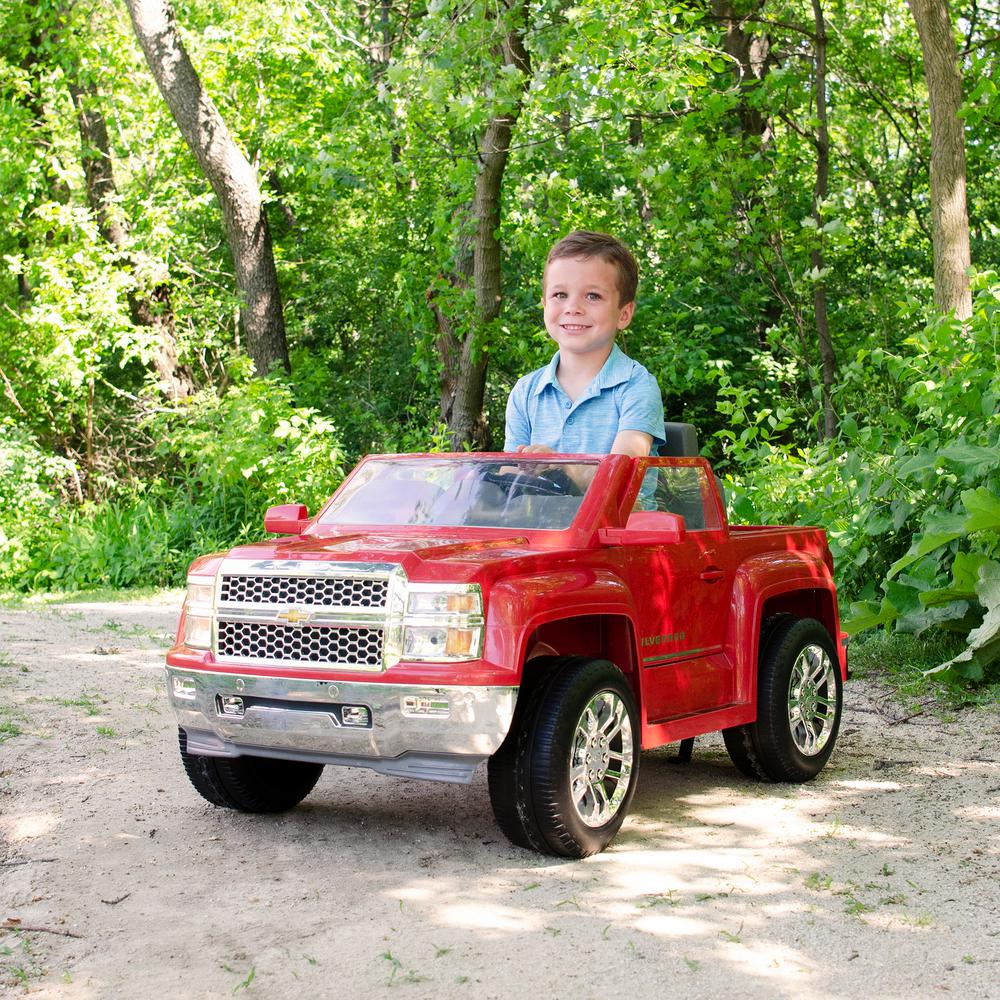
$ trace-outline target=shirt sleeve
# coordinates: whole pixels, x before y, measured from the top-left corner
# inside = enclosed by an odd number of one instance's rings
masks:
[[[506,408],[505,425],[505,435],[504,452],[515,452],[519,446],[530,444],[530,425],[525,407],[526,395],[524,379],[520,379],[515,385],[510,394]]]
[[[632,430],[647,433],[653,438],[651,454],[656,455],[660,447],[664,442],[664,413],[661,393],[656,379],[645,369],[640,369],[626,384],[621,398],[618,431]]]

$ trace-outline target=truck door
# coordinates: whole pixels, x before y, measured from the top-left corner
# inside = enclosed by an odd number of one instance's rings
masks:
[[[683,540],[659,546],[635,546],[629,563],[638,618],[643,709],[648,723],[655,723],[729,705],[735,701],[734,672],[724,647],[729,620],[734,568],[725,523],[709,468],[699,459],[651,459],[640,469],[643,479],[632,510],[646,512],[642,520],[651,528],[657,512],[683,515],[686,529]]]

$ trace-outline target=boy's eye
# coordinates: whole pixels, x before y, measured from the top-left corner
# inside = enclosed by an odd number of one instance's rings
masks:
[[[552,293],[552,297],[556,299],[562,299],[566,298],[566,292],[559,291]]]
[[[601,293],[591,292],[587,294],[587,299],[596,301],[601,299]]]

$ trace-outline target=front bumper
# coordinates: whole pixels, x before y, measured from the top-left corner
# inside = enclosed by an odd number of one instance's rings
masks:
[[[180,727],[186,731],[188,753],[228,757],[250,755],[370,768],[387,774],[451,782],[470,782],[475,767],[498,749],[510,727],[518,691],[517,687],[404,685],[361,681],[332,681],[218,673],[167,666],[167,691]]]

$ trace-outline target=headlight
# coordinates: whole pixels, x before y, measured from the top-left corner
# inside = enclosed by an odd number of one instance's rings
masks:
[[[184,644],[190,647],[204,649],[211,649],[212,617],[193,614],[189,611],[185,616],[184,637]]]
[[[403,657],[409,659],[449,660],[454,659],[473,659],[478,657],[481,644],[481,629],[446,626],[408,625],[404,628],[403,643]]]
[[[186,603],[190,606],[204,606],[211,607],[213,602],[214,592],[214,581],[203,582],[195,578],[189,578],[187,584]]]
[[[390,583],[389,618],[385,641],[385,666],[391,666],[402,659],[408,660],[446,662],[477,659],[482,655],[483,637],[483,600],[480,587],[475,584],[409,584],[400,568]]]
[[[215,589],[215,578],[194,575],[187,578],[187,591],[184,604],[185,608],[184,644],[193,648],[204,649],[211,649],[212,629],[212,619]]]
[[[477,588],[452,592],[443,590],[413,591],[408,594],[407,612],[412,615],[445,614],[482,615],[482,593]]]

